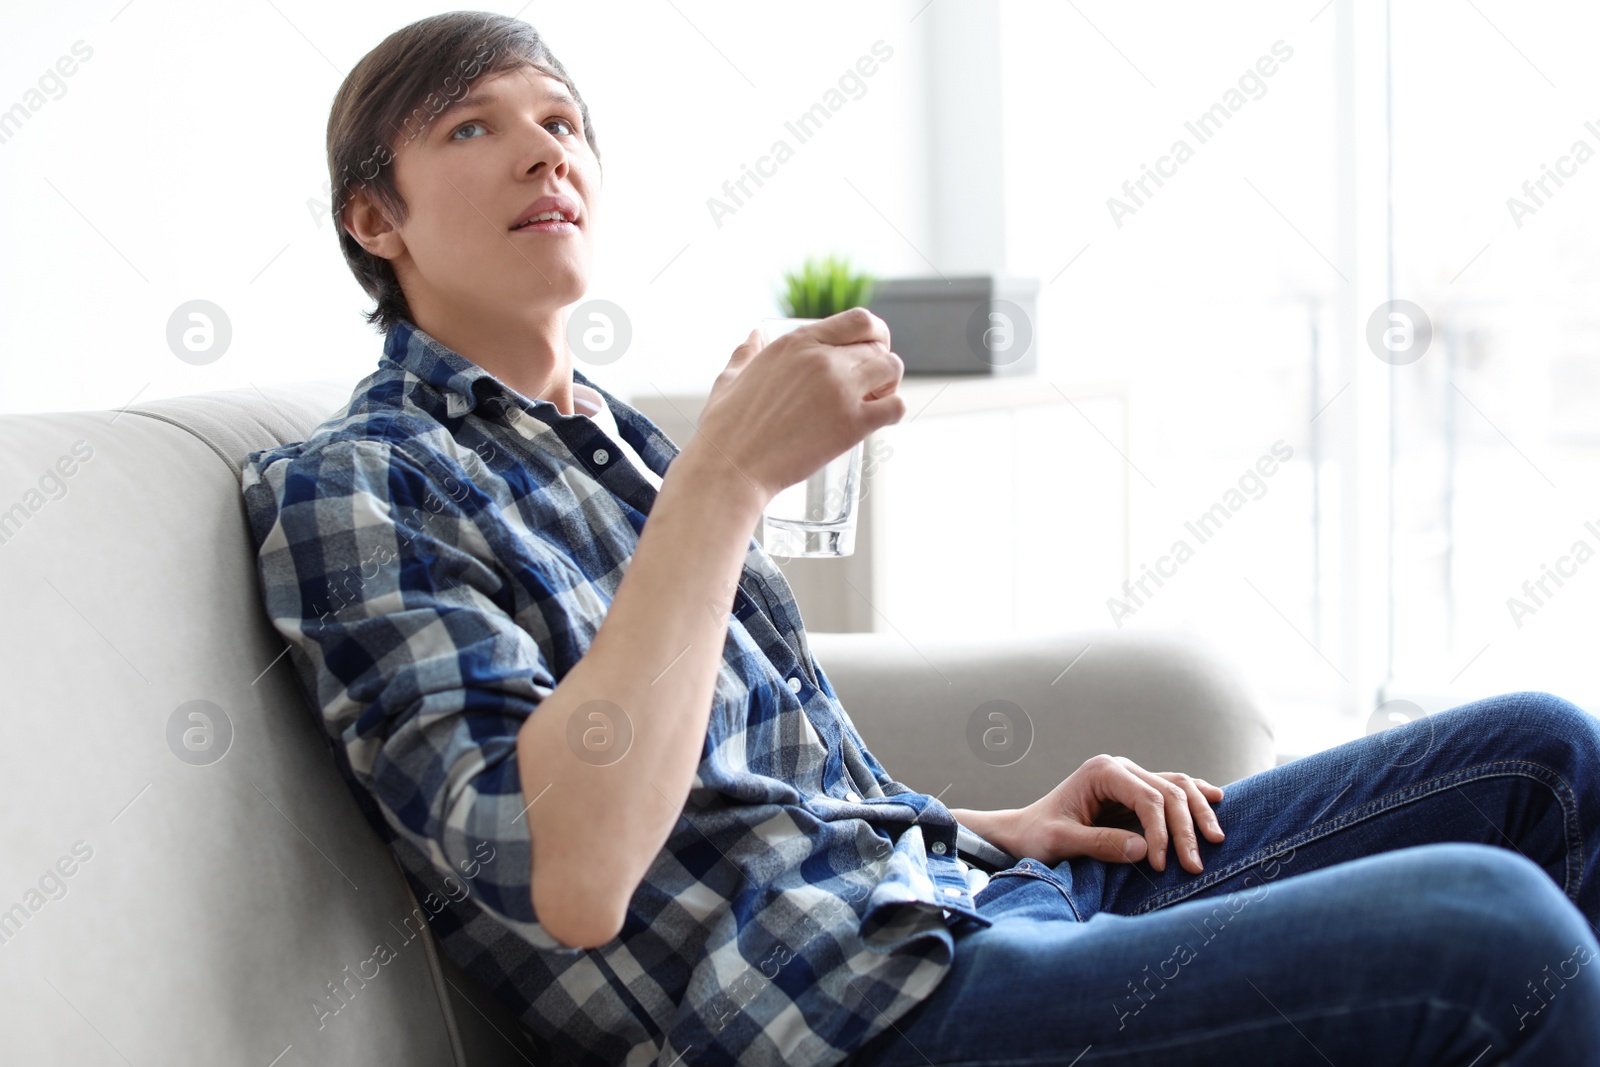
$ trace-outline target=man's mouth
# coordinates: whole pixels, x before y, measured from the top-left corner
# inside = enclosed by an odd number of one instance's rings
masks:
[[[513,232],[530,232],[559,233],[576,231],[579,213],[576,202],[567,197],[543,197],[528,206],[518,220],[510,227]]]
[[[552,229],[556,227],[550,224],[559,224],[572,225],[574,221],[567,218],[562,212],[556,211],[540,213],[522,224],[513,228],[514,230],[539,229]]]

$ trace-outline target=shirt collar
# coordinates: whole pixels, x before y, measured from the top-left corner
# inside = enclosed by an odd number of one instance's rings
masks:
[[[383,349],[384,357],[439,390],[445,397],[447,414],[453,418],[475,410],[485,397],[503,394],[532,409],[545,404],[552,410],[547,416],[551,418],[566,417],[551,401],[524,397],[480,366],[462,356],[409,321],[402,320],[393,324],[386,333]],[[615,409],[614,398],[573,366],[573,381],[596,390]]]

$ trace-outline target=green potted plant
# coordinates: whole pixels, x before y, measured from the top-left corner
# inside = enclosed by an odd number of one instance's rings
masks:
[[[879,279],[852,268],[846,256],[809,257],[800,268],[783,274],[784,287],[778,298],[785,320],[766,320],[761,331],[768,342],[804,321],[822,318],[858,306],[867,306],[887,323],[907,376],[972,374],[985,375],[1031,374],[1038,370],[1033,321],[1038,284],[1036,279],[986,276]]]
[[[811,257],[797,270],[786,272],[784,276],[784,289],[779,299],[785,318],[820,319],[857,306],[866,306],[872,295],[876,280],[869,274],[852,268],[847,257],[830,256],[824,257]]]

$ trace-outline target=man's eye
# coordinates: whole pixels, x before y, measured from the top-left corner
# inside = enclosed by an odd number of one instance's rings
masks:
[[[546,129],[554,135],[559,136],[569,136],[576,133],[574,126],[566,120],[557,118],[549,120],[544,124]],[[468,139],[476,139],[473,137],[460,137],[461,131],[471,128],[484,129],[481,123],[475,121],[464,123],[452,132],[451,139],[461,140]]]

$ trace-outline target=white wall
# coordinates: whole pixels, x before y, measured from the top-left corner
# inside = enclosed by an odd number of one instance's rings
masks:
[[[1324,455],[1321,597],[1315,589],[1311,401],[1318,386],[1325,401],[1341,386],[1336,308],[1359,265],[1341,254],[1341,221],[1337,208],[1335,4],[1323,14],[1265,0],[1227,5],[1125,5],[1013,0],[1001,8],[1008,268],[1041,279],[1038,327],[1052,376],[1125,379],[1130,391],[1132,577],[1160,567],[1177,572],[1136,601],[1123,593],[1120,575],[1105,575],[1098,599],[1133,607],[1131,616],[1101,607],[1100,625],[1131,628],[1181,624],[1213,637],[1279,716],[1284,749],[1301,750],[1356,729],[1355,707],[1364,718],[1376,680],[1351,667],[1358,650],[1340,637],[1340,622],[1353,611],[1337,540],[1340,494],[1332,456]],[[1279,442],[1293,451],[1218,534],[1202,542],[1186,526],[1222,499]],[[1264,56],[1271,60],[1231,117],[1203,140],[1186,126],[1226,97]],[[1339,421],[1373,398],[1364,390],[1351,390],[1320,420],[1326,445],[1355,436]],[[1168,159],[1162,184],[1126,192],[1182,140],[1194,153],[1182,163]],[[1311,373],[1311,325],[1322,329],[1322,374]],[[1299,706],[1315,709],[1321,736],[1300,735]],[[1175,567],[1171,553],[1180,540],[1195,553]],[[1079,523],[1112,521],[1088,507]]]
[[[358,316],[370,304],[344,266],[330,222],[314,208],[327,177],[323,143],[329,103],[345,73],[390,31],[442,8],[428,3],[309,2],[214,4],[190,0],[114,0],[8,9],[0,36],[0,109],[23,100],[36,78],[81,40],[93,53],[0,149],[0,412],[105,408],[140,399],[314,377],[359,377],[375,365],[382,341]],[[544,33],[589,102],[606,164],[600,257],[591,295],[620,303],[634,322],[629,354],[594,375],[621,393],[706,387],[754,320],[774,313],[779,274],[811,253],[840,252],[881,273],[927,273],[919,248],[931,248],[926,142],[923,0],[889,4],[811,3],[801,8],[696,0],[527,5],[520,15]],[[212,365],[188,366],[168,350],[164,327],[175,306],[198,297],[220,304],[233,324],[232,346]],[[813,138],[798,145],[783,124],[815,104],[880,39],[894,52]],[[796,154],[719,228],[705,203],[782,137]]]

